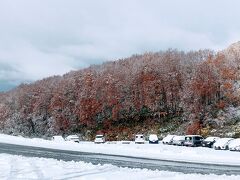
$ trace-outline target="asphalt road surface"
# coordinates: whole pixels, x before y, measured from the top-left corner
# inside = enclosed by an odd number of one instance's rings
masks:
[[[211,164],[198,163],[194,163],[175,161],[161,160],[146,158],[142,158],[127,156],[111,155],[95,153],[89,153],[83,152],[62,150],[43,148],[27,146],[0,143],[0,153],[4,153],[16,155],[20,155],[30,157],[36,157],[51,158],[66,161],[79,161],[90,162],[93,164],[110,164],[115,165],[119,167],[140,168],[144,168],[154,170],[159,170],[179,172],[188,173],[215,174],[222,175],[220,174],[235,175],[240,175],[240,166]]]

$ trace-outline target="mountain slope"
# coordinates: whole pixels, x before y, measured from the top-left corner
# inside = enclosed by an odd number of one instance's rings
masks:
[[[95,134],[99,132],[107,134],[109,139],[130,139],[134,133],[145,132],[165,133],[171,131],[181,133],[203,133],[200,130],[210,126],[209,119],[216,118],[219,112],[227,109],[228,107],[237,106],[239,102],[236,83],[238,79],[237,59],[238,55],[231,56],[232,51],[231,48],[226,52],[216,54],[209,50],[190,52],[185,53],[177,50],[169,50],[165,52],[152,53],[148,53],[141,55],[135,55],[129,58],[112,62],[105,63],[98,66],[94,66],[81,70],[68,73],[61,77],[57,76],[44,79],[28,85],[22,85],[11,91],[0,95],[0,127],[3,132],[10,134],[21,134],[29,136],[47,136],[55,134],[61,134],[78,133],[82,135],[84,139],[92,138]],[[238,48],[234,46],[234,53]]]

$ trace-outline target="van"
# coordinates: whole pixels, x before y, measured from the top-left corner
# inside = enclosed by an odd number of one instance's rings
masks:
[[[144,135],[142,134],[137,134],[135,137],[135,144],[144,144],[145,142]]]
[[[187,146],[195,147],[200,146],[202,145],[203,137],[199,135],[189,135],[185,136],[185,138],[184,145]]]

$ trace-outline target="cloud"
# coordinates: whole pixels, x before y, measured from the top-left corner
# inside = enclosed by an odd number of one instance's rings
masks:
[[[90,0],[86,1],[80,0],[72,0],[67,2],[63,0],[53,0],[49,1],[39,0],[11,0],[11,1],[0,1],[0,22],[1,26],[0,33],[0,90],[22,82],[29,82],[49,76],[54,75],[60,75],[72,70],[86,67],[92,64],[98,64],[104,61],[116,59],[129,56],[137,53],[143,53],[147,51],[157,51],[169,48],[177,48],[183,50],[188,50],[204,48],[221,49],[240,38],[240,25],[236,20],[240,16],[240,12],[238,9],[240,2],[236,0],[229,1],[225,0],[220,1],[216,0],[209,1],[205,0],[171,0],[167,1],[159,0],[124,0],[118,1],[104,0],[98,1]]]

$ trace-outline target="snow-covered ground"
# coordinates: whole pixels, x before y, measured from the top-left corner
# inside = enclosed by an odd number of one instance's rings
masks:
[[[154,171],[145,169],[137,169],[121,168],[111,165],[93,165],[89,163],[79,162],[68,162],[60,161],[52,159],[38,158],[30,158],[19,156],[10,155],[4,154],[0,154],[0,179],[7,180],[22,180],[35,179],[44,180],[48,179],[65,180],[69,179],[74,180],[74,179],[79,180],[123,180],[144,180],[151,179],[182,180],[193,180],[191,179],[200,180],[239,180],[240,176],[212,175],[191,174],[175,173],[176,172],[158,171],[159,170]]]
[[[191,162],[213,163],[217,164],[240,165],[240,152],[222,151],[218,151],[213,149],[200,147],[195,148],[189,147],[173,146],[169,145],[157,144],[139,144],[137,145],[133,143],[129,144],[121,144],[121,142],[100,144],[95,144],[91,142],[82,142],[78,143],[70,142],[62,141],[64,142],[56,142],[47,140],[39,139],[31,139],[0,134],[0,143],[10,143],[14,144],[31,146],[51,148],[56,149],[71,150],[85,152],[92,152],[108,154],[124,155],[128,156],[152,158],[156,159],[175,160]]]

